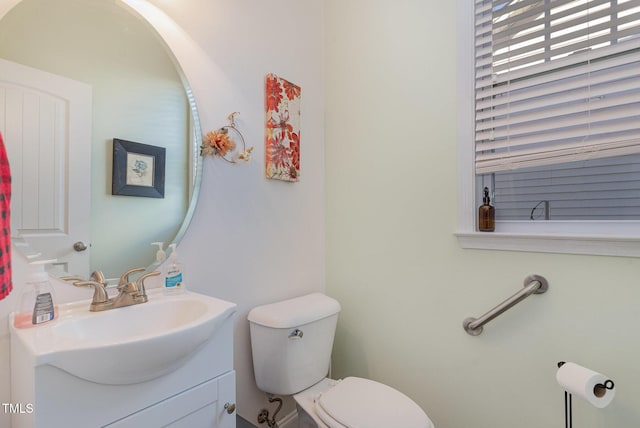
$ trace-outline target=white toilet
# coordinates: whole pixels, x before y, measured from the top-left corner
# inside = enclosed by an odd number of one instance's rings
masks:
[[[259,390],[275,395],[293,395],[298,407],[299,428],[434,428],[433,424],[421,408],[407,396],[389,386],[363,378],[351,377],[336,381],[327,378],[336,325],[340,306],[336,300],[320,293],[315,293],[304,296],[254,308],[249,313],[250,330],[255,377]]]

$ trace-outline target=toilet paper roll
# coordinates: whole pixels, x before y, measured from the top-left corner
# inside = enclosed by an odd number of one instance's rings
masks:
[[[604,375],[571,362],[567,362],[560,367],[556,374],[556,379],[559,385],[566,391],[585,400],[597,408],[603,408],[609,405],[613,400],[615,393],[613,386],[613,382]],[[611,389],[605,388],[604,385],[608,385]]]

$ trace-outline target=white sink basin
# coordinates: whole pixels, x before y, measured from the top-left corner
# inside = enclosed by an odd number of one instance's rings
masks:
[[[24,346],[33,359],[33,366],[48,365],[55,366],[77,377],[101,384],[132,384],[147,381],[164,375],[178,368],[208,340],[213,336],[219,326],[235,312],[236,305],[219,299],[192,292],[174,296],[164,296],[160,290],[148,290],[149,302],[141,304],[99,312],[89,312],[89,301],[75,302],[59,306],[59,318],[42,326],[25,329],[14,329],[11,316],[11,333],[16,342]]]

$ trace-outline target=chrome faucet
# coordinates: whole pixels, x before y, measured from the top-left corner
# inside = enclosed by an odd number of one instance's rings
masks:
[[[90,311],[96,312],[148,302],[144,282],[148,277],[160,275],[159,271],[153,271],[141,276],[135,281],[128,279],[131,274],[145,271],[145,268],[134,268],[124,273],[121,277],[117,286],[118,295],[112,299],[108,295],[107,288],[108,284],[102,272],[98,270],[93,272],[89,280],[84,280],[80,277],[71,276],[61,278],[67,281],[74,281],[73,286],[91,286],[95,289],[92,301],[90,305]]]

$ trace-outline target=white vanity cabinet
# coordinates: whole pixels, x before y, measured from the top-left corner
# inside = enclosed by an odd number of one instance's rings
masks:
[[[175,396],[167,399],[148,408],[144,409],[113,423],[105,426],[110,428],[170,427],[175,428],[235,428],[235,376],[235,372],[233,371],[204,383]]]
[[[98,333],[95,324],[102,318],[114,322],[112,316],[124,317],[137,313],[146,305],[148,311],[162,310],[165,317],[171,317],[182,304],[202,313],[193,315],[194,320],[153,340],[113,340],[90,347],[87,340],[77,340],[63,348],[64,340],[56,334],[54,326],[66,322],[62,318],[51,323],[51,327],[36,327],[27,331],[12,329],[11,341],[12,371],[12,403],[30,404],[33,411],[12,415],[12,428],[152,428],[169,426],[175,428],[234,428],[236,419],[235,406],[235,372],[233,368],[233,333],[235,305],[213,298],[189,293],[164,303],[161,296],[152,296],[149,302],[137,307],[114,309],[111,314],[86,314],[86,328]],[[157,364],[173,354],[181,356],[161,373],[157,373]],[[71,374],[77,366],[96,368],[86,376],[78,374],[88,372],[79,370]],[[202,337],[197,346],[192,344],[193,335]],[[207,304],[206,308],[195,304],[194,299]],[[195,347],[185,352],[185,343]],[[128,378],[123,378],[121,373],[132,373]],[[122,347],[127,346],[122,353],[115,353]],[[144,329],[144,320],[139,325]],[[102,335],[111,333],[105,330]]]

